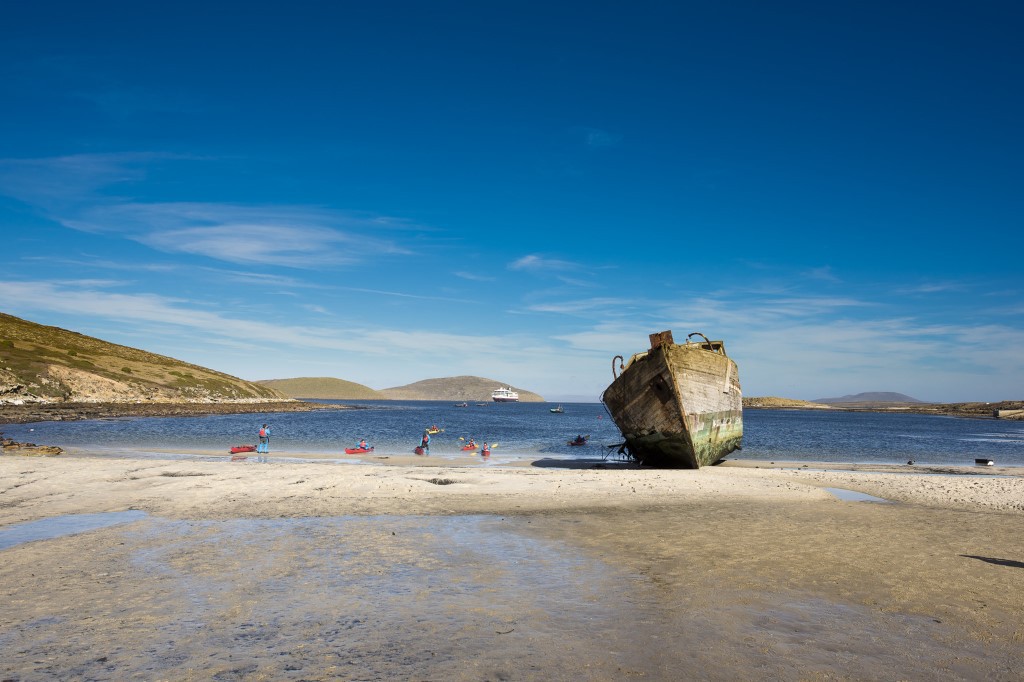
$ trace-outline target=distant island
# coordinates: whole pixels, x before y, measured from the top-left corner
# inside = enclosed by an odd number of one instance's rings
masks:
[[[375,390],[361,384],[331,377],[310,377],[262,380],[258,383],[295,398],[347,400],[423,400],[467,402],[492,402],[491,393],[500,386],[511,386],[508,382],[475,376],[458,376],[427,379],[403,386]],[[510,387],[519,393],[520,402],[544,402],[544,398],[537,394],[514,386]]]
[[[332,377],[300,377],[294,378],[259,380],[256,383],[273,389],[278,392],[294,398],[346,400],[376,400],[383,399],[381,393],[369,387],[354,382]]]
[[[891,392],[863,392],[861,393],[834,398],[823,398],[815,399],[810,402],[827,404],[870,403],[920,403],[924,402],[901,393]]]

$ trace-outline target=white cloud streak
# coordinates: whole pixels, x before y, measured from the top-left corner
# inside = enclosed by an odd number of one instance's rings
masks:
[[[557,274],[562,271],[578,269],[578,265],[567,261],[543,257],[535,254],[531,254],[522,257],[508,264],[508,269],[543,273],[550,274]]]
[[[69,227],[88,232],[115,232],[160,251],[195,255],[238,264],[272,264],[298,268],[313,268],[354,263],[367,258],[396,254],[407,255],[409,251],[395,243],[364,234],[368,225],[379,226],[377,222],[353,217],[340,212],[298,207],[257,207],[223,204],[181,203],[159,203],[93,207],[81,212],[79,217],[62,221]]]
[[[37,208],[48,218],[67,227],[87,233],[122,236],[164,253],[196,255],[224,262],[311,269],[355,263],[367,259],[409,255],[413,252],[394,240],[379,236],[384,232],[428,231],[401,219],[304,206],[256,206],[227,203],[173,202],[142,203],[109,194],[109,188],[124,185],[124,190],[145,178],[151,165],[165,162],[197,159],[173,155],[140,153],[136,154],[83,155],[38,159],[0,159],[0,192]]]

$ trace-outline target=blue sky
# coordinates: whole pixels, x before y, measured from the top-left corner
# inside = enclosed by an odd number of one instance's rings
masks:
[[[0,33],[0,228],[3,238],[0,311],[255,379],[331,375],[380,389],[435,377],[471,374],[508,382],[554,400],[596,399],[611,378],[611,358],[645,350],[649,333],[671,328],[679,340],[694,330],[722,340],[739,364],[744,393],[809,399],[873,390],[898,391],[929,402],[1024,398],[1024,134],[1024,6],[1013,2],[353,2],[223,3],[56,2],[6,3]]]

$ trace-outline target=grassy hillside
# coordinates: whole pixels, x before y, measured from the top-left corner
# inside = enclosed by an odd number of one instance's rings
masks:
[[[476,402],[491,402],[491,393],[500,386],[509,386],[503,382],[491,379],[473,376],[459,376],[453,377],[429,379],[404,386],[384,389],[378,392],[386,399],[401,400],[442,400]],[[544,402],[544,397],[520,388],[513,387],[519,394],[520,402]]]
[[[361,384],[331,377],[301,377],[297,378],[262,380],[257,383],[274,389],[293,398],[313,398],[317,399],[360,400],[385,399],[378,391]]]
[[[280,400],[285,396],[268,387],[259,385],[225,374],[138,349],[114,344],[56,327],[42,325],[0,313],[0,402],[28,402],[51,401],[80,402],[211,402]]]

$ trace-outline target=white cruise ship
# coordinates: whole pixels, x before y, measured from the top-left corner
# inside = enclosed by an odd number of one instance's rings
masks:
[[[512,390],[511,387],[500,387],[492,392],[492,399],[496,402],[519,402],[519,397],[518,393]]]

